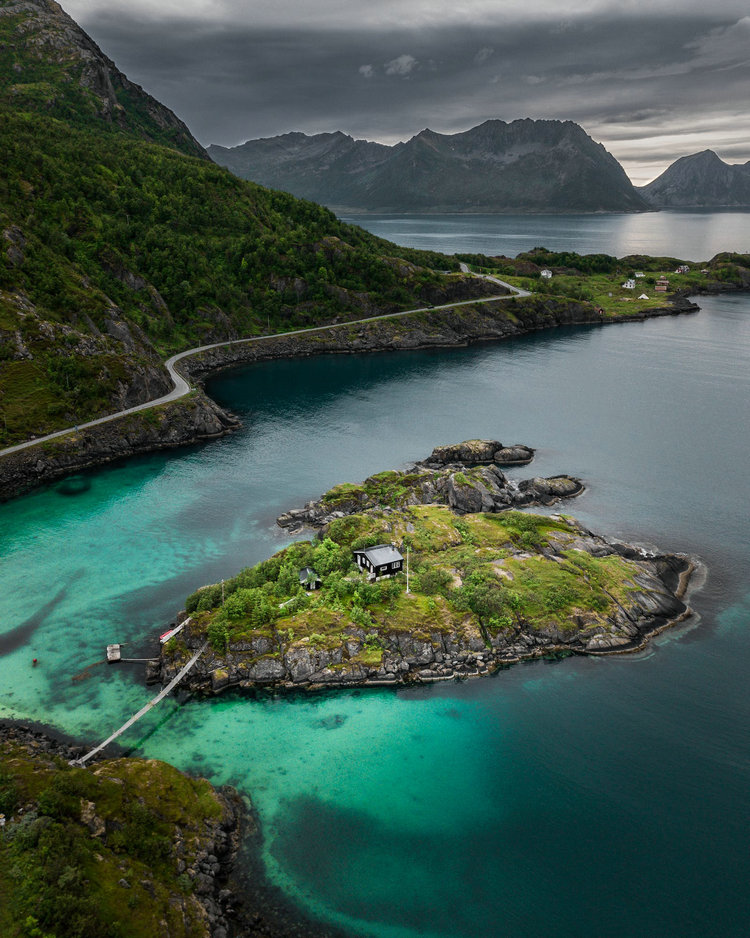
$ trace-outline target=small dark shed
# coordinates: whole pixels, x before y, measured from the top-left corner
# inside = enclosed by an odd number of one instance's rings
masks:
[[[319,589],[322,583],[322,581],[314,569],[308,566],[300,570],[299,577],[300,585],[309,591]]]
[[[353,551],[353,557],[356,564],[362,569],[367,571],[372,579],[395,575],[403,570],[403,557],[393,544],[389,545],[382,544],[372,547]]]

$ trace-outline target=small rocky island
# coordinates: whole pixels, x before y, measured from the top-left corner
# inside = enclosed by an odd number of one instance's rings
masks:
[[[494,441],[469,441],[454,447],[438,447],[428,459],[403,472],[380,473],[358,486],[338,486],[300,511],[282,516],[281,523],[318,527],[314,541],[297,541],[265,561],[220,584],[203,587],[188,597],[173,637],[166,642],[150,676],[154,680],[169,681],[201,645],[207,648],[185,681],[192,690],[210,694],[232,687],[250,690],[389,685],[450,680],[482,675],[519,661],[553,655],[622,653],[642,648],[652,635],[691,614],[683,599],[694,564],[685,556],[655,553],[605,539],[564,515],[536,515],[515,509],[516,505],[542,504],[583,491],[580,481],[567,476],[510,483],[494,462],[502,448]]]
[[[360,484],[340,484],[324,494],[320,500],[307,503],[303,508],[288,510],[277,519],[277,523],[291,533],[298,533],[306,526],[321,528],[343,516],[382,507],[399,508],[431,504],[447,505],[460,514],[504,511],[512,507],[526,507],[536,505],[551,505],[561,498],[573,497],[585,490],[580,480],[564,475],[547,478],[534,478],[518,482],[507,479],[500,467],[526,465],[534,459],[534,449],[521,444],[506,446],[495,440],[469,440],[459,444],[436,447],[428,458],[403,470],[388,470],[370,477]]]

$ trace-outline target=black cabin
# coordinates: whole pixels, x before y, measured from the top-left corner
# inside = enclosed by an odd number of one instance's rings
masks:
[[[403,570],[403,555],[392,545],[385,544],[353,551],[353,557],[356,564],[362,569],[367,571],[371,579],[377,579],[382,577],[395,575]]]

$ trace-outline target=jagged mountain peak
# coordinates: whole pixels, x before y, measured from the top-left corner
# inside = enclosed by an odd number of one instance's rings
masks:
[[[296,155],[286,148],[283,161],[271,156],[271,147],[281,144],[287,136],[250,141],[237,148],[208,148],[211,156],[237,174],[270,187],[279,188],[338,209],[407,212],[558,212],[643,211],[646,206],[615,159],[575,122],[524,118],[509,123],[495,118],[462,132],[447,135],[426,127],[406,141],[390,146],[329,134],[303,139]]]

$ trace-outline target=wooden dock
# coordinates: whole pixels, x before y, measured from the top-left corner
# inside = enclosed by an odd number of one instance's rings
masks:
[[[205,642],[201,647],[165,688],[142,708],[115,732],[99,745],[78,760],[74,760],[71,764],[80,767],[84,767],[86,763],[133,725],[171,692],[192,668],[206,649],[209,642]]]

